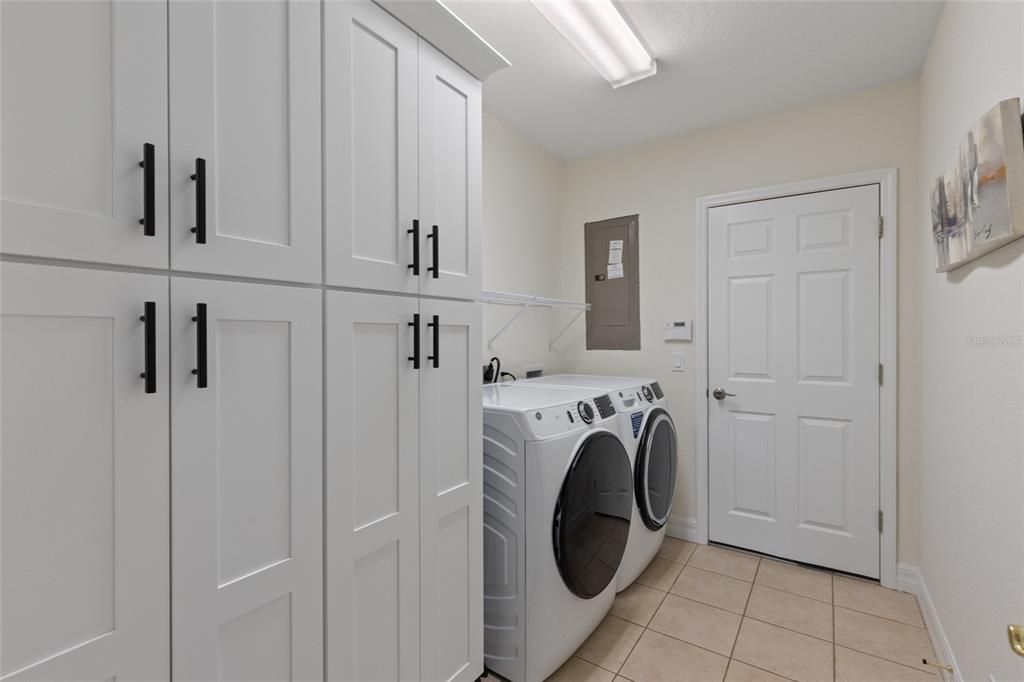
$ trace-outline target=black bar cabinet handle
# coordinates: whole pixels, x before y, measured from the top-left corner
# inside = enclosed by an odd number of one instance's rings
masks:
[[[419,256],[420,252],[419,237],[419,219],[413,219],[412,224],[412,228],[406,231],[408,234],[412,235],[413,244],[412,263],[408,265],[408,268],[412,270],[413,275],[418,276],[420,275],[420,260]]]
[[[190,231],[196,235],[195,240],[197,244],[206,244],[206,161],[202,158],[195,158],[195,173],[189,177],[196,182],[196,196],[195,205],[196,213],[195,220],[196,224]]]
[[[196,315],[191,318],[196,324],[196,351],[197,367],[192,370],[192,374],[197,376],[197,388],[207,388],[208,384],[207,336],[207,303],[196,303]]]
[[[155,145],[146,142],[143,146],[143,160],[138,163],[144,170],[143,184],[144,196],[143,217],[138,221],[144,228],[144,236],[155,236],[155,171],[156,167],[155,158]]]
[[[427,235],[427,238],[432,240],[432,266],[427,268],[428,271],[432,273],[432,279],[439,279],[439,240],[438,225],[433,225],[431,233]]]
[[[433,345],[433,354],[427,357],[427,359],[432,361],[433,368],[439,368],[439,331],[440,327],[438,315],[432,315],[432,321],[427,326],[432,327]]]
[[[413,321],[407,324],[408,326],[413,328],[414,337],[413,346],[413,355],[408,357],[408,360],[412,362],[414,369],[420,369],[420,315],[417,313],[413,315]]]
[[[156,303],[148,300],[144,305],[144,315],[139,318],[145,323],[144,332],[144,372],[140,375],[145,381],[145,393],[149,394],[156,393],[157,389],[156,356]]]

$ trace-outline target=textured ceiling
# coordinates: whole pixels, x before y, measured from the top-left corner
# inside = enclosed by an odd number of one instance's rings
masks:
[[[765,1],[755,2],[627,1],[617,5],[658,60],[658,75],[614,91],[526,0],[445,0],[447,6],[512,62],[512,66],[491,76],[484,86],[484,109],[561,158],[574,158],[688,129],[783,108],[795,103],[912,76],[919,73],[943,6],[937,2],[811,2]]]

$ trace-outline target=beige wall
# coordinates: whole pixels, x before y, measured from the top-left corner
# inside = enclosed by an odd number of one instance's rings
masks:
[[[912,79],[803,105],[785,111],[679,135],[568,163],[564,193],[561,244],[562,296],[575,299],[584,297],[583,254],[583,224],[588,221],[639,213],[642,347],[640,351],[585,351],[584,325],[574,328],[561,349],[558,365],[573,371],[658,377],[664,387],[680,432],[680,464],[675,513],[677,523],[696,516],[695,385],[693,345],[663,342],[662,331],[665,320],[695,318],[695,239],[696,199],[700,196],[806,179],[887,167],[899,168],[900,196],[900,357],[900,449],[899,560],[916,561],[917,509],[915,478],[918,447],[916,363],[912,360],[919,346],[916,306],[917,260],[911,253],[921,245],[916,237],[918,204],[914,191],[917,186],[918,81]],[[670,352],[684,352],[685,373],[671,372]]]
[[[561,264],[559,245],[562,193],[564,182],[565,164],[551,154],[528,142],[513,130],[491,116],[485,115],[483,122],[483,203],[484,228],[483,259],[483,289],[552,297],[558,297],[561,285],[559,271]],[[544,363],[547,371],[554,371],[555,355],[548,352],[550,333],[557,333],[558,312],[546,309],[528,309],[488,350],[487,341],[518,309],[506,306],[484,305],[484,359],[499,355],[505,369],[521,377],[524,364]]]
[[[968,336],[1020,337],[1024,332],[1024,240],[1017,241],[947,274],[934,273],[934,247],[928,231],[929,195],[932,180],[953,164],[961,138],[977,118],[1002,99],[1024,96],[1024,3],[950,3],[946,6],[921,77],[920,178],[913,195],[919,215],[911,247],[923,260],[919,272],[921,338],[920,569],[964,680],[1024,679],[1024,660],[1011,653],[1005,637],[1006,623],[1024,623],[1024,467],[1024,348],[1008,346],[970,347]]]

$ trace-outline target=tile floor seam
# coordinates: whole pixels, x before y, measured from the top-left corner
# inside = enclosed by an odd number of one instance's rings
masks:
[[[839,608],[864,615],[871,616],[893,623],[927,631],[927,627],[915,625],[876,614],[847,606],[844,605],[834,604],[834,608]]]
[[[824,604],[833,604],[833,602],[824,600],[801,593],[796,592],[779,587],[777,587],[763,583],[753,583],[756,585],[788,594],[803,597]]]
[[[729,661],[730,665],[734,661],[761,671],[788,681],[791,682],[797,682],[796,680],[766,669],[757,665],[744,661],[730,657]],[[727,671],[728,673],[728,666]]]
[[[655,634],[672,639],[676,641],[702,650],[703,651],[711,653],[721,658],[725,658],[731,661],[731,657],[698,644],[685,640],[673,635],[661,632],[657,630],[650,630]],[[645,633],[648,629],[650,628],[645,628]]]
[[[938,680],[940,675],[907,665],[904,663],[881,657],[877,655],[862,651],[846,645],[841,645],[835,644],[836,649],[843,648],[873,659],[881,661],[907,669],[907,670],[930,675]]]
[[[834,586],[835,582],[835,574],[832,574],[830,582],[830,588],[832,599],[830,606],[832,614],[832,626],[833,682],[838,679],[838,673],[837,652],[838,646],[836,643],[836,621],[835,590]]]
[[[744,618],[767,625],[779,628],[795,634],[806,636],[828,644],[834,644],[834,631],[833,634],[833,640],[826,640],[820,637],[813,635],[765,620],[748,615],[743,615]]]

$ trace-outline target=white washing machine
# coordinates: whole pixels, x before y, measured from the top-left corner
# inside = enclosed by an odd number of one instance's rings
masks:
[[[621,591],[633,583],[656,555],[663,541],[666,526],[672,507],[677,473],[677,439],[674,424],[668,410],[663,391],[656,380],[648,378],[561,374],[526,380],[519,383],[540,386],[559,386],[607,391],[616,409],[620,438],[627,448],[634,474],[634,504],[628,544],[617,578],[617,590]]]
[[[487,668],[514,682],[538,682],[554,672],[586,640],[610,609],[616,590],[616,576],[628,541],[632,510],[632,474],[627,451],[620,440],[611,397],[593,390],[517,384],[483,386],[484,534],[484,655]]]

